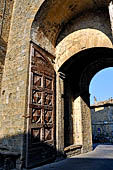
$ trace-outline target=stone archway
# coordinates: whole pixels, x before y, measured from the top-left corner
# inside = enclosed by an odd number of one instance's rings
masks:
[[[66,54],[63,59],[61,54],[59,58],[63,61],[56,59],[56,63],[54,60],[57,56],[56,49],[56,43],[58,36],[60,32],[71,19],[79,15],[83,12],[90,9],[95,9],[103,7],[107,8],[110,0],[104,1],[103,0],[97,1],[87,0],[87,3],[79,0],[42,0],[31,0],[23,1],[15,0],[14,3],[9,36],[8,43],[7,54],[5,60],[5,64],[1,88],[2,94],[0,102],[1,108],[1,120],[5,120],[1,122],[1,133],[2,138],[5,138],[7,144],[6,148],[11,148],[9,149],[13,151],[17,151],[21,155],[21,159],[20,164],[25,167],[25,157],[27,152],[25,148],[26,142],[26,133],[28,133],[27,128],[27,117],[29,117],[28,109],[29,73],[29,68],[30,58],[29,52],[30,50],[29,45],[31,40],[55,57],[51,59],[53,63],[55,62],[56,73],[66,60],[73,55],[78,52],[85,49],[84,46],[85,42],[81,45],[79,50],[67,49],[68,45],[65,44],[64,47],[68,54],[67,53],[68,58],[65,60]],[[57,148],[60,150],[64,150],[63,142],[64,136],[60,134],[63,129],[63,107],[63,83],[65,76],[63,73],[57,73],[57,96],[57,113],[57,126],[61,123],[60,130],[58,127],[56,131],[57,139]],[[16,141],[12,139],[10,140],[6,139],[9,134],[12,136],[19,136]],[[111,45],[109,47],[110,42],[106,40],[106,45],[102,44],[104,46],[112,48]],[[31,29],[34,29],[33,24],[36,25],[35,34],[31,33]],[[10,116],[10,123],[8,127],[7,126],[9,119],[6,113]],[[90,48],[95,47],[95,45],[91,46],[93,45],[85,47]],[[62,122],[58,122],[60,115]],[[75,41],[74,44],[71,44],[74,49],[75,47]],[[86,35],[91,35],[89,30]],[[103,37],[101,35],[99,33],[99,37]],[[4,142],[2,142],[2,146],[4,146]],[[100,44],[97,46],[101,46],[101,42]],[[80,42],[78,41],[76,44]],[[37,36],[34,38],[35,35]],[[104,41],[103,39],[100,40]]]
[[[105,47],[112,48],[113,46],[111,41],[107,35],[102,32],[96,29],[91,29],[87,28],[89,29],[82,29],[74,32],[65,37],[57,46],[56,49],[56,53],[55,66],[56,70],[60,70],[59,69],[65,61],[67,61],[70,57],[79,52],[86,49],[96,47]]]
[[[102,54],[102,49],[106,49],[108,53],[108,51],[112,49],[112,43],[110,39],[102,32],[98,30],[94,29],[81,29],[83,30],[76,31],[70,34],[66,37],[57,45],[56,50],[55,68],[57,73],[57,98],[57,102],[62,104],[57,106],[57,115],[56,119],[57,119],[56,123],[57,131],[57,149],[63,151],[66,146],[74,144],[77,145],[82,145],[82,152],[86,152],[91,150],[92,148],[91,125],[89,103],[89,88],[88,90],[90,80],[94,72],[98,72],[98,69],[104,66],[103,64],[100,64],[103,60],[100,62],[101,58],[100,56],[102,55],[106,58],[104,53]],[[65,110],[68,110],[68,115],[66,119],[64,118],[65,123],[68,119],[72,120],[69,123],[69,120],[66,126],[64,122],[62,123],[63,120],[62,117],[65,117]],[[74,125],[70,127],[69,131],[64,127],[70,126],[71,124],[76,124],[76,128]],[[67,134],[72,134],[67,137],[64,131],[68,131]],[[89,117],[89,124],[85,123],[87,121],[87,117]],[[65,109],[65,105],[69,105],[69,107]],[[89,133],[83,133],[83,129]],[[76,115],[72,116],[75,111]],[[83,114],[87,112],[87,116]],[[59,117],[62,121],[59,122]],[[59,133],[59,127],[61,128]],[[89,70],[92,68],[93,71]],[[88,75],[88,70],[90,75]],[[110,63],[113,64],[110,60]],[[89,132],[86,130],[89,129]],[[97,56],[100,54],[98,58]],[[97,69],[95,69],[97,65]],[[75,78],[71,78],[77,76]]]
[[[57,103],[59,98],[59,103],[64,103],[64,105],[62,105],[57,108],[57,112],[61,112],[61,115],[57,113],[58,117],[62,118],[61,122],[62,123],[58,122],[59,126],[62,128],[62,132],[61,129],[58,136],[58,138],[60,134],[63,137],[59,139],[63,141],[57,144],[63,152],[63,148],[65,152],[65,147],[73,145],[75,145],[76,149],[78,145],[82,145],[81,153],[82,152],[87,152],[91,150],[92,150],[92,142],[91,121],[90,108],[89,99],[90,95],[89,94],[89,85],[92,78],[97,72],[104,68],[108,67],[113,66],[113,59],[112,57],[113,53],[113,49],[111,48],[99,47],[94,47],[96,48],[92,48],[84,50],[74,55],[65,62],[59,70],[60,74],[58,77],[59,82],[59,86],[63,88],[59,89],[59,94],[57,95],[61,96],[61,98],[57,97]],[[62,75],[66,75],[64,79],[63,80]]]

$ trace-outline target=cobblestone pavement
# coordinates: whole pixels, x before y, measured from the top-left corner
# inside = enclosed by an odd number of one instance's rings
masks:
[[[52,163],[41,167],[32,169],[33,170],[113,170],[113,145],[102,144],[98,144],[93,151],[85,154],[82,154],[78,156],[71,157],[61,161]]]

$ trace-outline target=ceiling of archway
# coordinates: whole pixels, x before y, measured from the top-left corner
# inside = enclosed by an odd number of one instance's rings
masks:
[[[108,6],[110,1],[111,0],[83,0],[85,1],[77,0],[46,0],[45,2],[40,9],[36,16],[35,21],[38,21],[39,25],[38,34],[40,35],[41,32],[43,32],[43,35],[46,36],[49,41],[51,41],[52,45],[55,46],[56,40],[59,33],[65,24],[74,17],[78,14],[86,10],[93,9],[93,10],[98,8]]]

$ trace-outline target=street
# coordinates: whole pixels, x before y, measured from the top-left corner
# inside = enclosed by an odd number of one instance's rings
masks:
[[[33,170],[113,170],[113,145],[107,144],[100,144],[96,146],[95,145],[95,149],[89,153],[83,154],[69,158],[65,159],[61,161],[52,163],[47,165],[45,165],[41,167],[32,169]]]

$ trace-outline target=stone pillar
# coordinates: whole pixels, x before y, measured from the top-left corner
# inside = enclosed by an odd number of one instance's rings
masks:
[[[81,95],[81,105],[82,121],[82,140],[83,138],[82,145],[83,143],[82,152],[84,153],[92,150],[92,134],[91,119],[91,113],[89,103],[89,91],[84,91]]]
[[[76,145],[82,145],[82,120],[81,105],[81,97],[80,96],[76,98],[73,103],[73,143]]]
[[[65,75],[63,73],[59,72],[58,71],[56,78],[56,148],[58,152],[58,156],[61,152],[62,155],[64,152],[64,81]]]

